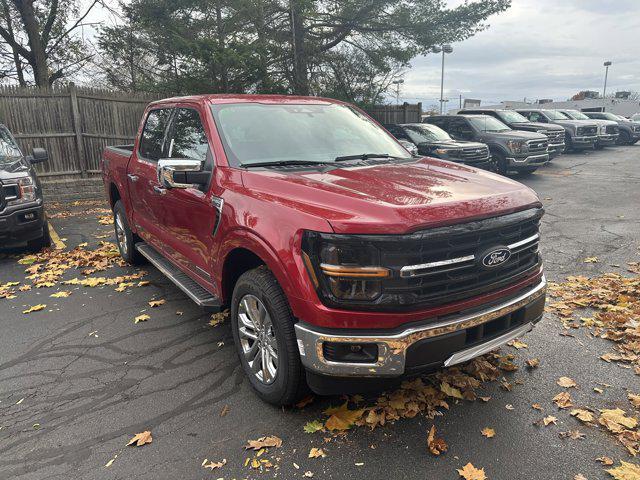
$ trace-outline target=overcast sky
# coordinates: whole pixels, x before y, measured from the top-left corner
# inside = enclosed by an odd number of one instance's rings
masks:
[[[626,90],[640,91],[640,0],[512,0],[512,7],[504,13],[490,18],[488,29],[463,42],[453,44],[454,52],[445,57],[445,98],[451,99],[448,108],[456,108],[459,97],[481,99],[484,104],[508,100],[550,98],[564,101],[580,90],[602,90],[604,79],[603,61],[611,59],[607,91]],[[412,68],[407,72],[401,94],[401,101],[415,102],[422,101],[425,108],[436,105],[440,95],[441,55],[430,55],[412,60]],[[448,3],[454,6],[462,1],[453,0]]]

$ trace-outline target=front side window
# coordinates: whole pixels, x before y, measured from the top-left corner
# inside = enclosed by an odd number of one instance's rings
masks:
[[[157,109],[150,112],[147,117],[140,139],[139,153],[142,157],[156,161],[161,158],[163,153],[165,132],[172,109]]]
[[[13,137],[7,128],[3,126],[0,126],[0,170],[8,170],[13,171],[17,167],[24,168],[24,162],[22,162],[22,154],[18,146]]]
[[[205,161],[209,150],[209,145],[201,119],[199,114],[196,110],[184,108],[179,108],[176,113],[172,134],[169,146],[169,158],[191,159],[196,160]]]
[[[338,157],[368,154],[377,154],[401,158],[411,158],[407,151],[373,121],[356,110],[347,106],[334,104],[278,104],[240,103],[212,105],[212,112],[230,162],[233,166],[244,166],[275,162],[287,162],[332,163]]]

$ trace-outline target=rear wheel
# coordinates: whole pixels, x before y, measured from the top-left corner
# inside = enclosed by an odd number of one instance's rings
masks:
[[[130,229],[123,204],[119,199],[113,207],[114,227],[117,245],[123,259],[128,263],[132,265],[139,265],[144,263],[145,259],[135,248],[135,242],[139,240],[137,236]]]
[[[240,361],[252,387],[259,397],[269,403],[276,405],[288,405],[294,403],[308,392],[304,375],[304,371],[298,352],[294,327],[294,319],[283,291],[274,276],[266,267],[262,266],[244,273],[236,283],[232,297],[231,314],[233,336]]]

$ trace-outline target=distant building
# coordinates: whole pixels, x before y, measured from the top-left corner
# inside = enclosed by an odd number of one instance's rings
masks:
[[[619,91],[615,93],[615,98],[618,99],[629,99],[629,96],[630,98],[632,92],[628,91]]]
[[[518,101],[504,101],[496,105],[485,105],[484,108],[493,109],[546,108],[544,109],[574,109],[582,111],[604,111],[628,117],[636,113],[640,113],[640,101],[621,98],[592,99],[588,98],[586,99],[555,102],[554,101],[541,104],[540,101],[533,103]]]
[[[597,91],[592,91],[586,90],[588,91],[581,91],[575,95],[569,100],[574,101],[589,99],[597,99],[601,97]]]
[[[464,108],[473,108],[480,107],[481,104],[481,100],[477,99],[464,99],[463,109]]]
[[[536,104],[545,104],[553,102],[553,99],[540,99],[536,101]]]

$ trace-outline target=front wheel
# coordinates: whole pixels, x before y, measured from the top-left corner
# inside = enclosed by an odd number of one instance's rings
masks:
[[[624,131],[621,131],[616,141],[617,145],[629,145],[633,144],[631,137],[628,132]]]
[[[508,167],[506,156],[500,152],[496,152],[493,156],[495,160],[496,170],[496,172],[502,175],[507,175]]]
[[[125,211],[124,206],[120,200],[118,200],[113,207],[114,227],[117,245],[122,258],[128,263],[132,265],[139,265],[144,263],[145,259],[135,248],[135,243],[137,238],[130,228],[128,222]]]
[[[35,240],[29,241],[27,247],[30,252],[35,253],[40,252],[43,248],[47,248],[51,246],[51,239],[48,221],[45,219],[43,226],[43,233],[41,237]]]
[[[266,267],[262,266],[244,273],[237,281],[232,295],[231,314],[232,331],[239,359],[253,389],[262,400],[275,405],[291,405],[308,392],[304,376],[304,371],[298,352],[294,327],[294,320],[287,300],[280,286],[274,276]]]

